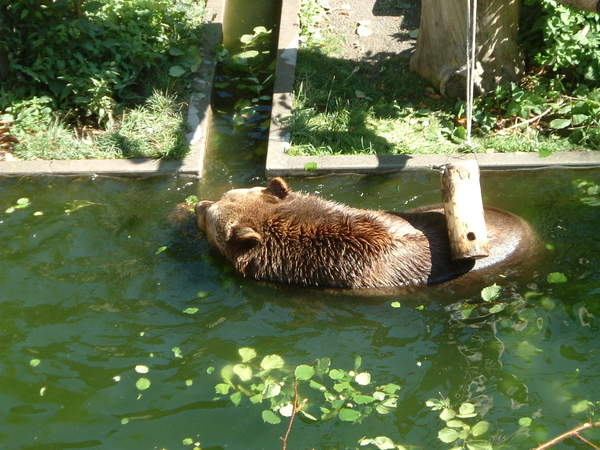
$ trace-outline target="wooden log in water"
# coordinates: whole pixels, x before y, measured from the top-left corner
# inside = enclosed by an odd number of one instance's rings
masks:
[[[489,256],[489,248],[479,178],[479,168],[476,160],[467,160],[449,164],[445,166],[441,179],[442,195],[449,237],[453,259],[463,259],[470,258],[477,259]]]

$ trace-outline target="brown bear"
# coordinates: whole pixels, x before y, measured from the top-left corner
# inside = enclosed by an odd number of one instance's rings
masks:
[[[507,268],[505,263],[526,258],[537,239],[526,221],[510,213],[489,207],[484,208],[491,254],[485,259],[455,261],[451,259],[445,219],[442,206],[424,207],[404,213],[395,213],[358,209],[323,199],[318,196],[292,191],[283,179],[275,178],[264,188],[234,189],[227,192],[217,201],[200,201],[195,208],[196,224],[206,235],[210,244],[228,258],[242,275],[260,280],[310,287],[345,288],[375,288],[410,287],[439,283],[472,272],[493,270],[497,275]]]

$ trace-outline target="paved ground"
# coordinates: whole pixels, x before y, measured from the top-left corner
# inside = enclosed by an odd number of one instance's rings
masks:
[[[346,37],[340,57],[354,60],[369,59],[379,54],[392,53],[412,52],[417,41],[411,37],[411,32],[419,27],[420,5],[420,0],[330,0],[322,2],[330,6],[327,17],[328,26],[335,33]]]

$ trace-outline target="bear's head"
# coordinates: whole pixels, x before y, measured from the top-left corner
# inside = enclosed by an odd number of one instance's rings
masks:
[[[228,258],[233,258],[242,251],[250,249],[261,243],[262,239],[260,227],[261,219],[269,215],[269,211],[280,202],[286,201],[291,191],[286,182],[281,178],[274,178],[267,187],[256,187],[244,189],[234,189],[227,192],[217,201],[202,200],[196,205],[195,210],[197,225],[205,234],[209,242]]]

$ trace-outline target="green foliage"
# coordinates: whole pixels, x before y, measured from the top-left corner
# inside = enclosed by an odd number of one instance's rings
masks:
[[[454,449],[485,450],[491,450],[492,446],[491,442],[481,438],[488,432],[490,424],[486,421],[476,418],[480,414],[474,404],[467,402],[462,403],[457,409],[453,407],[448,399],[428,399],[425,405],[433,411],[440,411],[439,418],[445,422],[445,427],[439,430],[437,435],[439,440],[446,444],[452,444]]]
[[[23,209],[29,207],[31,203],[29,199],[25,197],[21,198],[19,198],[13,206],[8,207],[5,211],[5,213],[10,214],[14,212],[19,209]]]
[[[272,30],[269,30],[262,26],[254,27],[252,34],[245,34],[240,37],[241,51],[231,54],[229,50],[224,47],[218,48],[218,54],[221,64],[220,75],[216,77],[214,85],[218,97],[225,99],[231,99],[233,110],[232,121],[235,126],[248,129],[255,132],[258,136],[265,136],[270,124],[271,94],[273,86],[275,63],[272,50],[273,42]]]
[[[360,446],[367,446],[372,445],[376,447],[381,450],[390,450],[392,449],[403,450],[407,449],[405,447],[399,444],[393,442],[389,437],[385,436],[379,436],[372,438],[362,437],[358,442]]]
[[[374,65],[334,58],[334,51],[324,43],[328,27],[326,12],[318,0],[302,0],[300,16],[302,49],[299,54],[292,120],[292,144],[289,154],[318,155],[366,153],[371,154],[441,153],[537,151],[544,157],[556,151],[567,151],[575,148],[600,149],[600,89],[597,85],[600,56],[599,33],[600,16],[585,13],[559,5],[553,0],[529,0],[523,15],[525,19],[521,27],[523,48],[529,52],[527,76],[517,83],[498,86],[494,92],[475,101],[473,145],[466,146],[465,108],[463,102],[452,102],[442,98],[409,70],[407,62],[396,56],[383,58]]]
[[[146,96],[145,88],[149,80],[171,67],[171,76],[180,76],[196,68],[199,62],[196,49],[199,38],[202,9],[196,0],[179,0],[175,3],[165,0],[58,0],[41,4],[36,0],[17,0],[2,8],[4,25],[10,32],[0,34],[0,49],[8,54],[11,81],[2,87],[11,95],[0,95],[0,110],[10,107],[23,111],[18,102],[6,102],[15,99],[30,101],[36,106],[35,98],[51,98],[53,107],[68,113],[74,121],[108,125],[114,121],[118,103],[136,103]]]
[[[360,422],[371,413],[388,414],[396,408],[400,386],[392,383],[378,386],[373,385],[370,373],[365,371],[357,372],[362,362],[360,356],[355,359],[354,370],[331,368],[330,358],[322,358],[311,364],[302,364],[290,369],[281,356],[274,354],[264,356],[258,363],[256,351],[251,348],[245,347],[238,350],[243,362],[224,366],[220,371],[221,382],[215,385],[215,392],[221,396],[228,396],[231,402],[237,407],[245,397],[253,404],[259,404],[268,406],[261,413],[264,423],[277,424],[281,422],[281,417],[289,417],[292,413],[296,386],[302,398],[308,398],[310,407],[301,408],[298,412],[308,421],[322,421],[337,418],[343,422]]]
[[[544,134],[567,137],[572,144],[600,149],[600,88],[589,88],[585,83],[574,86],[566,82],[564,75],[546,78],[536,74],[524,78],[519,84],[513,83],[498,86],[492,94],[476,100],[474,118],[480,132],[497,131],[501,133],[503,129],[532,118],[540,118],[527,124]],[[512,133],[522,133],[518,128]]]
[[[524,16],[529,20],[526,34],[523,38],[525,46],[529,51],[530,61],[537,65],[548,66],[554,71],[564,71],[578,80],[589,82],[600,82],[600,16],[593,13],[586,13],[560,4],[555,0],[525,0],[526,9]]]
[[[20,141],[14,148],[13,153],[21,159],[67,159],[100,158],[106,159],[136,157],[153,157],[176,158],[182,156],[187,150],[185,135],[187,128],[184,117],[184,105],[176,101],[175,96],[167,96],[155,91],[144,104],[133,108],[121,117],[118,124],[106,131],[90,130],[84,127],[74,130],[62,120],[57,118],[48,105],[52,103],[48,97],[44,97],[16,103],[8,109],[14,122],[10,132]]]

